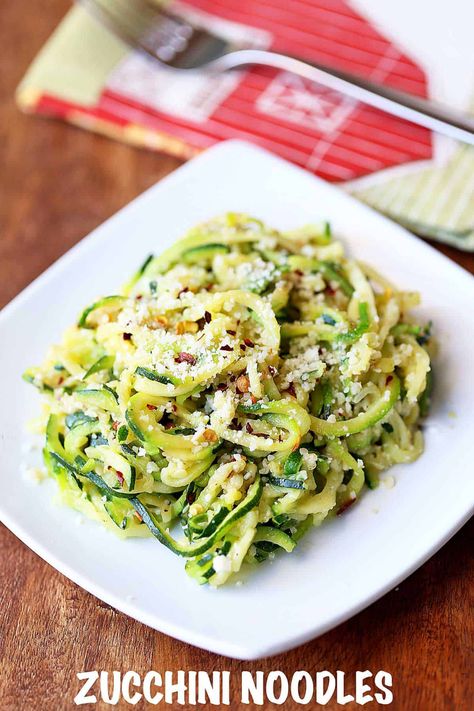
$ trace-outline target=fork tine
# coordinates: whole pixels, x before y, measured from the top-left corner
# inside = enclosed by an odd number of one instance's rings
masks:
[[[184,69],[198,67],[212,61],[228,51],[229,42],[210,33],[204,28],[196,27],[188,20],[179,16],[165,12],[157,5],[149,0],[80,0],[80,4],[87,8],[123,40],[133,47],[141,50],[171,67]]]
[[[194,30],[191,24],[185,20],[178,17],[164,12],[157,6],[145,0],[116,0],[112,3],[105,0],[79,0],[81,4],[105,24],[124,41],[134,47],[142,50],[165,63],[169,63],[176,55],[186,49],[189,41],[193,36]],[[196,34],[200,33],[199,29]]]
[[[132,0],[136,6],[150,11],[153,18],[140,40],[141,48],[168,65],[177,68],[195,68],[207,63],[219,57],[228,50],[230,44],[227,40],[212,34],[204,28],[194,25],[186,18],[175,14],[171,14],[158,7],[152,0]]]
[[[148,5],[139,0],[140,8],[138,8],[137,0],[130,2],[119,0],[112,2],[108,2],[105,0],[80,0],[80,4],[108,26],[112,31],[117,33],[124,41],[135,46],[140,43],[142,35],[145,33],[152,23],[156,23],[159,19],[159,13]]]

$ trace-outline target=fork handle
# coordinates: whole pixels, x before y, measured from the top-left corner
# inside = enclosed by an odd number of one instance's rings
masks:
[[[260,65],[273,67],[293,73],[333,89],[381,110],[442,134],[462,142],[474,145],[474,119],[467,115],[410,94],[405,93],[346,72],[311,63],[307,61],[265,50],[243,49],[230,52],[211,64],[218,69],[229,69],[247,65]]]

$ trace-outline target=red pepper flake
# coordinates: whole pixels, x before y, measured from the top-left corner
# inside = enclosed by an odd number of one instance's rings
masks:
[[[237,421],[239,420],[235,417],[234,417],[231,422],[229,426],[229,429],[238,431],[242,430],[242,424]]]
[[[258,398],[252,394],[251,393],[251,398],[252,404],[256,404],[258,400]]]
[[[246,346],[244,344],[240,344],[240,348],[243,352],[244,351],[246,350]]]
[[[121,486],[123,486],[124,482],[125,482],[124,477],[122,473],[123,472],[117,471],[116,470],[116,474],[118,479]]]
[[[174,427],[174,423],[171,421],[166,421],[164,425],[164,429],[168,430],[173,428]]]
[[[286,390],[286,392],[290,393],[290,395],[296,398],[296,393],[295,388],[293,383],[290,383],[290,384]]]
[[[294,270],[294,273],[299,276],[304,276],[304,272],[302,271],[303,270],[298,269]]]
[[[234,330],[229,329],[225,332],[228,332],[226,333],[232,336],[235,336],[236,335],[236,331]]]
[[[132,335],[133,334],[125,332],[122,334],[123,340],[127,341],[132,339]]]
[[[191,365],[195,365],[196,361],[196,357],[189,353],[185,352],[180,352],[176,358],[174,359],[176,363],[180,363],[185,362]]]
[[[148,410],[154,411],[157,410],[157,406],[151,404],[147,404],[146,406]]]
[[[332,295],[336,294],[336,290],[332,288],[328,283],[324,291],[331,295]]]
[[[355,497],[354,497],[345,502],[339,509],[337,512],[337,516],[339,516],[343,514],[346,510],[356,502],[357,498]]]
[[[193,491],[189,491],[186,496],[186,502],[189,504],[193,504],[196,499],[196,493]]]
[[[64,381],[64,377],[61,376],[58,381],[58,385],[61,385]]]
[[[185,287],[179,291],[178,294],[178,298],[183,294],[189,292],[189,287]]]
[[[141,523],[143,520],[140,514],[136,511],[134,511],[134,514]]]
[[[255,346],[254,342],[250,339],[249,338],[245,338],[244,340],[244,344],[248,347],[251,348],[255,347]]]
[[[237,376],[234,374],[229,377],[229,381],[232,383],[236,381]]]
[[[207,311],[204,312],[204,317],[207,324],[211,322],[212,318],[211,313]]]
[[[274,377],[277,373],[277,372],[276,368],[271,365],[269,365],[268,368],[268,370],[271,376]]]
[[[253,432],[253,428],[249,422],[247,422],[245,426],[247,433],[252,434]]]
[[[117,431],[118,427],[118,421],[113,421],[112,426],[113,431]]]
[[[139,294],[141,295],[138,295],[134,298],[138,301],[142,299],[143,297],[143,295]]]
[[[393,380],[393,376],[391,375],[389,375],[386,379],[386,385],[387,385]]]
[[[220,350],[225,351],[231,351],[233,350],[231,346],[229,345],[224,345],[220,347]]]
[[[204,286],[204,289],[208,291],[212,290],[213,287],[213,283],[208,283],[208,284]]]
[[[217,390],[222,391],[224,391],[228,389],[228,385],[226,383],[222,383],[217,386]]]

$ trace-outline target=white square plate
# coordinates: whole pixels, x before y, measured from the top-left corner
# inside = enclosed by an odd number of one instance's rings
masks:
[[[227,656],[250,659],[277,653],[311,639],[350,617],[396,585],[435,552],[467,520],[474,503],[473,457],[474,453],[474,280],[469,274],[395,224],[322,181],[264,151],[236,140],[219,145],[173,173],[102,225],[43,274],[0,314],[0,369],[2,385],[0,404],[0,514],[4,523],[31,548],[69,578],[114,607],[156,629],[190,643]],[[320,218],[329,219],[354,256],[370,262],[401,287],[420,289],[423,299],[420,316],[433,319],[441,350],[435,366],[436,388],[432,413],[426,431],[426,451],[416,463],[392,468],[397,486],[366,492],[359,504],[341,517],[310,533],[292,555],[279,554],[273,563],[260,566],[240,587],[232,585],[217,590],[197,586],[185,573],[183,560],[174,556],[154,539],[121,541],[92,521],[77,526],[77,513],[54,503],[55,484],[51,480],[38,486],[20,475],[26,421],[38,412],[39,396],[19,379],[26,366],[41,362],[48,345],[57,340],[65,327],[75,319],[82,306],[101,294],[113,293],[149,252],[159,252],[195,223],[228,210],[248,212],[279,228],[297,227]]]

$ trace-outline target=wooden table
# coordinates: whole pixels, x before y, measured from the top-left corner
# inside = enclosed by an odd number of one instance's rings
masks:
[[[395,699],[391,708],[413,711],[472,708],[472,652],[474,568],[471,552],[474,527],[472,521],[426,564],[398,588],[348,622],[315,641],[275,658],[247,663],[220,658],[164,636],[116,612],[63,577],[20,543],[8,530],[0,526],[0,710],[74,709],[72,700],[79,687],[75,672],[86,669],[123,670],[230,670],[234,675],[245,669],[296,671],[343,670],[351,678],[356,670],[386,670],[393,674]],[[0,63],[0,125],[2,148],[2,165],[0,181],[0,306],[4,305],[44,269],[103,220],[180,164],[176,159],[127,147],[59,123],[21,115],[14,106],[12,94],[26,67],[67,8],[66,0],[19,2],[4,0],[0,9],[1,56]],[[474,273],[474,256],[442,248],[452,258]],[[288,703],[283,708],[310,708]],[[240,708],[236,698],[231,708]]]

